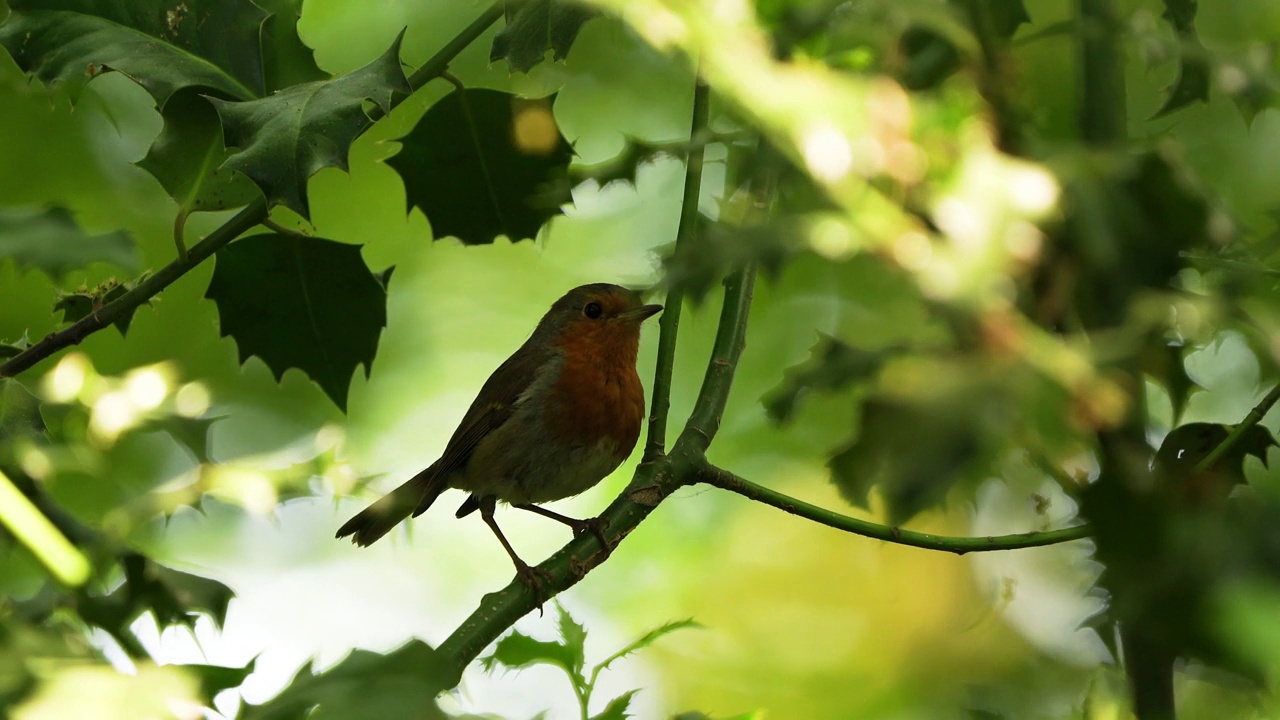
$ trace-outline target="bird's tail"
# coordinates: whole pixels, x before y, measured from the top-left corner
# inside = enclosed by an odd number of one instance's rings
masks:
[[[393,527],[412,514],[416,516],[427,509],[446,488],[446,481],[433,464],[347,521],[336,533],[337,538],[352,536],[353,542],[360,546],[368,546],[390,531]]]

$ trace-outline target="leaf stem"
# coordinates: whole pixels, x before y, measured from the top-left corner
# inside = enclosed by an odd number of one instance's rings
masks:
[[[735,370],[745,345],[746,331],[754,288],[755,270],[752,265],[728,275],[724,282],[725,294],[719,324],[720,330],[717,334],[702,386],[690,417],[676,447],[685,454],[692,452],[701,457],[717,433],[727,401]]]
[[[670,286],[666,295],[664,311],[659,321],[660,330],[647,441],[643,458],[648,461],[664,454],[670,403],[671,384],[684,292],[679,286]],[[692,242],[697,226],[704,156],[704,145],[690,148],[687,159],[681,211],[675,242],[676,251]],[[690,135],[691,144],[707,127],[709,116],[709,89],[706,83],[700,80],[695,84]]]
[[[797,499],[754,483],[708,463],[704,463],[698,473],[697,480],[832,528],[858,535],[897,544],[961,555],[972,552],[1002,551],[1045,546],[1087,538],[1092,532],[1086,524],[1057,530],[996,536],[968,537],[944,536],[906,530],[850,517]]]

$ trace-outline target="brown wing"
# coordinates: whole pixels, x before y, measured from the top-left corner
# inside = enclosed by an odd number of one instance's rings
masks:
[[[515,410],[520,396],[533,382],[539,370],[548,358],[548,353],[535,349],[532,338],[498,367],[485,383],[449,441],[443,454],[436,464],[437,477],[446,478],[465,467],[472,453],[481,440],[509,419]],[[430,503],[424,503],[413,512],[415,517],[425,511]]]

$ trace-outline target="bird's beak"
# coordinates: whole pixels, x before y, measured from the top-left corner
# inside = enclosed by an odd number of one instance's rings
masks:
[[[651,304],[620,314],[617,318],[639,323],[663,310],[663,305]]]

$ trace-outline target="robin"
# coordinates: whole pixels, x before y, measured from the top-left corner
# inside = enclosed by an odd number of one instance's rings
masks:
[[[599,283],[573,288],[551,306],[527,341],[490,375],[436,462],[346,522],[337,532],[337,538],[349,536],[360,546],[370,545],[407,517],[423,514],[448,487],[471,493],[455,514],[459,519],[477,510],[511,558],[522,580],[537,586],[536,572],[517,555],[493,518],[497,501],[562,522],[579,533],[588,529],[603,535],[593,520],[577,520],[543,508],[538,505],[576,495],[597,484],[629,456],[637,441],[645,411],[643,387],[635,370],[641,323],[662,310],[662,305],[644,305],[638,293],[616,285]]]

